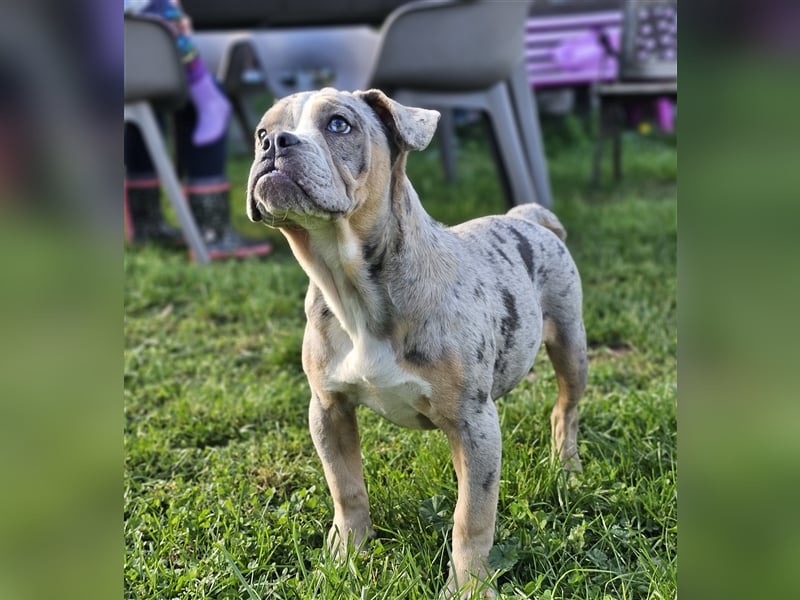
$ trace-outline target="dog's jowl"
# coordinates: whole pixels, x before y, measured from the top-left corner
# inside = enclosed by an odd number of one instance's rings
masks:
[[[309,426],[334,502],[334,521],[327,540],[334,553],[343,553],[349,542],[358,547],[373,534],[362,468],[355,408],[362,403],[402,427],[441,429],[447,437],[458,482],[448,589],[469,597],[472,589],[489,598],[494,593],[483,584],[490,576],[488,556],[493,540],[501,466],[501,436],[494,400],[511,390],[530,370],[542,340],[557,374],[559,393],[551,415],[553,450],[567,470],[581,469],[577,452],[578,402],[585,388],[587,363],[580,278],[563,241],[566,235],[555,214],[536,204],[518,206],[505,215],[480,218],[449,229],[430,219],[405,173],[406,153],[425,148],[433,136],[439,115],[434,111],[403,106],[377,90],[349,93],[326,89],[293,95],[276,103],[262,118],[255,134],[255,156],[247,187],[247,216],[281,230],[310,281],[305,303],[307,319],[302,356],[311,391]]]

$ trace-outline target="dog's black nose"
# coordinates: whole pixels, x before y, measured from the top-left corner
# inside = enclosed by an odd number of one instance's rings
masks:
[[[293,134],[289,132],[278,132],[275,137],[275,145],[279,148],[286,148],[300,143],[299,138]]]

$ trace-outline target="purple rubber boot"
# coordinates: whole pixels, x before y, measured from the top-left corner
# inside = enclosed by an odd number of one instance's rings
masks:
[[[674,108],[672,102],[669,98],[659,98],[656,102],[656,107],[657,119],[661,130],[668,133],[672,133],[674,130],[674,120],[675,122]]]
[[[219,89],[211,75],[206,71],[203,75],[189,84],[189,94],[195,107],[197,115],[197,121],[192,138],[194,145],[207,145],[217,140],[226,133],[228,122],[231,112],[231,106],[229,101]]]

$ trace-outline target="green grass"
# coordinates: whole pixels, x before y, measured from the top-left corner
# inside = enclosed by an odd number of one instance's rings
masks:
[[[403,430],[362,409],[360,416],[365,471],[378,538],[368,552],[337,566],[321,547],[333,513],[322,471],[306,428],[308,391],[300,364],[305,278],[279,234],[269,233],[276,248],[270,259],[195,266],[184,255],[148,248],[125,251],[125,598],[433,599],[446,580],[447,546],[457,488],[443,434]],[[676,368],[676,179],[677,161],[674,140],[628,136],[624,143],[624,183],[588,192],[591,145],[573,129],[548,128],[547,141],[557,212],[569,231],[568,243],[583,276],[586,326],[590,345],[589,387],[581,408],[580,446],[585,472],[566,477],[549,463],[549,412],[557,391],[553,370],[542,352],[531,375],[498,404],[505,447],[495,545],[491,558],[499,570],[496,583],[505,598],[672,599],[677,595]],[[447,224],[506,209],[480,129],[466,130],[459,160],[459,181],[450,187],[443,182],[435,149],[411,156],[409,172],[429,212]],[[244,188],[248,157],[232,157],[230,168],[237,227],[251,234],[265,235],[265,230],[244,218]]]

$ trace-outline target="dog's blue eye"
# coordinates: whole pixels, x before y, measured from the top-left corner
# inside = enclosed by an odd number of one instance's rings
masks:
[[[349,123],[343,118],[338,116],[333,116],[330,120],[327,126],[327,130],[333,133],[340,134],[346,134],[351,131],[351,127]]]

